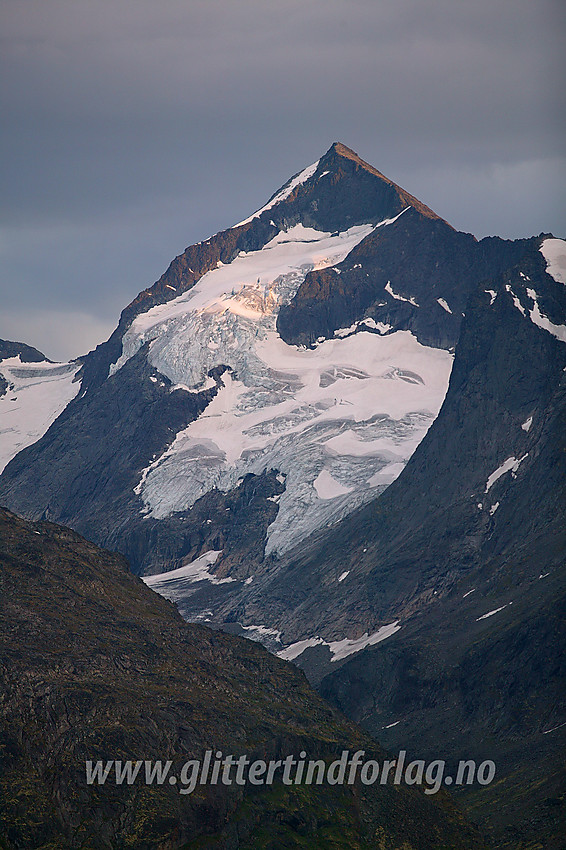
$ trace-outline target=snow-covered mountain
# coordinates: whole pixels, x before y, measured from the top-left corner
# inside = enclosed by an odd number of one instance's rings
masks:
[[[553,744],[562,722],[560,641],[550,636],[562,615],[566,514],[563,492],[566,370],[566,242],[549,234],[513,241],[462,234],[339,142],[318,161],[296,174],[248,219],[187,249],[124,310],[112,338],[74,364],[17,363],[18,351],[1,351],[5,409],[29,392],[30,412],[13,419],[5,454],[16,453],[0,477],[0,501],[16,513],[65,523],[101,545],[121,551],[149,586],[176,602],[184,617],[250,637],[302,667],[328,698],[394,748],[405,744],[436,759],[440,740],[451,758],[501,758],[504,783],[493,785],[500,829],[525,814],[525,836],[532,826],[524,794],[554,796],[557,785]],[[536,785],[541,764],[549,765],[546,783]],[[443,717],[454,731],[444,740]]]
[[[433,212],[338,142],[318,161],[297,174],[251,217],[180,254],[156,285],[142,292],[123,313],[115,334],[80,363],[52,367],[68,380],[39,405],[44,431],[66,403],[72,401],[45,438],[11,464],[0,485],[7,503],[31,516],[45,515],[69,524],[103,544],[122,549],[139,573],[177,568],[211,550],[222,551],[214,568],[220,575],[248,580],[265,557],[279,557],[317,530],[331,525],[380,494],[399,474],[438,413],[445,394],[465,303],[476,280],[516,259],[526,243],[489,239],[478,243],[471,235],[458,233]],[[259,501],[253,527],[241,506],[250,487]],[[27,441],[13,441],[16,449],[42,435],[38,424]],[[28,486],[32,468],[35,486]]]
[[[0,340],[0,472],[19,451],[37,441],[46,431],[77,393],[80,385],[75,379],[81,363],[53,363],[37,350],[23,343]]]

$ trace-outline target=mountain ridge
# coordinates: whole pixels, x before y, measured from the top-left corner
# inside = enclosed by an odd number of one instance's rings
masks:
[[[357,153],[340,141],[333,143],[325,156],[328,156],[332,150],[338,155],[351,160],[359,166],[368,171],[393,187],[408,204],[416,209],[422,214],[431,218],[444,220],[440,216],[419,200],[397,184],[369,163],[361,158]]]

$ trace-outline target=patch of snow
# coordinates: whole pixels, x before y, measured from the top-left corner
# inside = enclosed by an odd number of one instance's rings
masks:
[[[357,322],[346,328],[341,328],[334,331],[334,336],[339,338],[347,336],[353,334],[356,330],[358,326]],[[320,337],[319,342],[325,341],[327,339],[324,337]]]
[[[211,566],[215,564],[222,550],[210,550],[193,561],[177,569],[164,573],[142,577],[145,584],[159,594],[172,601],[176,601],[185,598],[196,590],[190,586],[205,579],[215,585],[230,583],[237,580],[230,577],[219,579],[209,571]]]
[[[339,583],[343,581],[350,573],[350,570],[346,570],[348,571],[345,571],[339,576],[338,581]]]
[[[365,329],[370,328],[377,331],[381,334],[385,334],[390,331],[392,326],[386,323],[380,322],[376,322],[373,318],[370,317],[360,320],[345,328],[341,328],[334,331],[334,337],[342,338],[351,335],[360,329]],[[326,341],[326,337],[319,337],[317,341],[320,343]]]
[[[250,625],[241,627],[246,631],[252,631],[256,633],[256,637],[250,636],[252,640],[258,640],[265,636],[269,636],[273,637],[280,642],[281,635],[281,631],[263,626]]]
[[[561,239],[549,238],[542,241],[540,251],[543,255],[547,263],[546,271],[550,275],[559,283],[566,284],[566,241]]]
[[[377,330],[382,334],[386,333],[391,330],[392,326],[386,323],[380,322],[376,322],[371,316],[360,321],[359,324],[365,325],[367,327]]]
[[[158,380],[155,376],[149,376],[149,380],[154,383],[157,383],[157,379]]]
[[[384,489],[392,483],[401,473],[405,466],[405,462],[394,462],[385,465],[370,478],[368,479],[367,483],[369,487],[380,487]]]
[[[548,572],[547,573],[541,574],[538,576],[539,580],[547,577],[551,574]]]
[[[176,288],[168,284],[166,284],[166,287],[173,291],[177,291]]]
[[[486,293],[490,295],[490,307],[494,302],[497,296],[497,292],[493,290],[484,290]]]
[[[506,284],[506,290],[512,297],[514,305],[522,314],[522,315],[526,317],[526,313],[525,309],[516,295],[509,284]]]
[[[39,440],[79,391],[81,384],[80,380],[72,383],[81,365],[77,362],[63,363],[52,363],[45,361],[34,363],[22,363],[20,355],[0,361],[0,373],[8,383],[8,389],[0,398],[0,472],[23,449]]]
[[[489,513],[493,516],[494,514],[497,510],[500,504],[500,503],[498,500],[495,504],[490,507]]]
[[[530,429],[533,421],[533,416],[530,416],[521,426],[521,427],[524,431],[529,432]]]
[[[447,312],[451,314],[452,314],[452,311],[446,301],[442,298],[438,298],[437,301],[440,306]]]
[[[406,212],[411,208],[410,204],[394,217],[389,219],[385,219],[376,226],[379,227],[384,226],[389,225],[395,222]]]
[[[382,729],[389,729],[394,727],[400,723],[401,721],[399,720],[392,723],[382,727]]]
[[[357,639],[346,639],[339,641],[329,642],[317,637],[297,642],[277,653],[279,657],[289,660],[293,660],[303,653],[307,648],[319,645],[324,645],[328,647],[332,656],[331,662],[342,660],[350,655],[360,651],[368,646],[375,645],[396,633],[400,628],[397,621],[384,626],[371,635],[365,634]]]
[[[385,291],[387,291],[394,299],[403,301],[411,304],[418,307],[419,305],[413,297],[408,298],[394,292],[391,286],[391,282],[389,280],[385,287]]]
[[[528,455],[528,452],[519,459],[512,456],[505,460],[488,478],[486,483],[485,494],[501,476],[510,471],[516,473],[520,465]]]
[[[190,387],[182,383],[178,383],[171,387],[171,392],[179,390],[183,390],[189,393],[196,394],[215,387],[217,382],[211,377],[207,376],[206,380],[202,382],[196,386]]]
[[[474,592],[475,592],[475,588],[468,591],[464,594],[462,598],[465,598]]]
[[[482,510],[483,508],[483,503],[481,502],[477,504],[478,509]]]
[[[328,645],[333,657],[330,661],[334,662],[341,660],[369,646],[373,646],[395,634],[400,628],[398,621],[394,621],[393,623],[383,626],[376,632],[371,635],[365,634],[360,638],[353,640],[345,639],[341,641],[331,642]]]
[[[244,582],[245,585],[249,585],[250,584],[253,582],[253,576],[249,576]]]
[[[476,622],[479,621],[486,619],[494,615],[504,609],[508,605],[504,605],[487,613],[477,618],[476,617]]]
[[[324,469],[319,474],[313,483],[315,489],[319,498],[324,500],[333,499],[351,492],[353,488],[344,486],[334,479],[328,471]]]
[[[565,722],[548,730],[544,731],[543,730],[543,734],[548,734],[561,728],[565,726],[566,726],[566,722]]]
[[[527,293],[534,302],[534,306],[530,311],[530,316],[531,320],[534,324],[550,333],[562,342],[566,342],[566,325],[557,325],[553,323],[540,311],[537,293],[532,289],[528,288]]]
[[[277,653],[277,656],[285,660],[292,661],[303,653],[307,649],[322,644],[329,645],[321,638],[316,637],[299,641],[290,645],[289,647]]]

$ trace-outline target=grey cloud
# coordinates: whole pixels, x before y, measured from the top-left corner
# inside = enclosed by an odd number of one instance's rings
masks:
[[[6,0],[2,4],[4,162],[8,163],[0,209],[4,230],[1,269],[12,307],[25,313],[35,302],[74,311],[88,309],[96,321],[106,321],[138,291],[151,283],[186,245],[239,220],[261,204],[289,175],[320,156],[338,138],[461,228],[482,235],[490,231],[513,237],[549,229],[563,234],[564,117],[562,86],[564,75],[564,10],[553,0],[479,0],[475,2],[342,0],[241,0],[166,0],[159,4],[143,0]],[[0,335],[10,335],[5,320],[0,322]]]

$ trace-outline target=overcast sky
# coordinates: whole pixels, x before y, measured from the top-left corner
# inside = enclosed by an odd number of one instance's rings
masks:
[[[27,341],[55,359],[77,356],[108,337],[122,308],[140,291],[153,283],[183,248],[237,222],[259,207],[289,176],[320,157],[336,139],[342,141],[461,230],[512,237],[549,232],[566,236],[564,99],[566,4],[553,0],[197,0],[0,0],[2,114],[1,271],[0,337]]]

